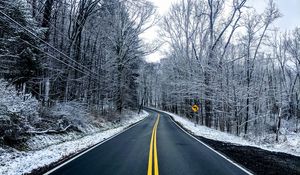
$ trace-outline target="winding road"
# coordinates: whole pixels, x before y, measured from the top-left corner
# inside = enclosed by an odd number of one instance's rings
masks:
[[[45,174],[58,175],[145,175],[223,175],[242,175],[251,173],[231,161],[181,129],[167,114],[152,110],[147,109],[150,115],[146,118],[129,129],[89,150],[57,167]]]

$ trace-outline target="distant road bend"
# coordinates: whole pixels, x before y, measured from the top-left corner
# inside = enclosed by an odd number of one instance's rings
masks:
[[[148,117],[134,126],[118,135],[79,155],[50,171],[45,174],[58,175],[93,175],[97,174],[106,175],[183,175],[242,175],[251,173],[210,148],[181,129],[178,125],[173,122],[167,114],[147,109],[150,114]]]

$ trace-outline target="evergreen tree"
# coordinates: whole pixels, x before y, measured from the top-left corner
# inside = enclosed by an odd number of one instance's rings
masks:
[[[29,8],[26,3],[20,0],[4,0],[0,2],[0,9],[1,13],[0,22],[0,53],[1,59],[0,66],[3,68],[0,75],[19,87],[20,89],[25,83],[27,84],[26,88],[34,91],[35,85],[35,79],[39,73],[40,67],[38,59],[39,55],[41,54],[39,50],[39,43],[37,39],[29,33],[26,29],[31,31],[38,35],[39,34],[35,31],[39,31],[36,24],[33,19],[30,13]]]

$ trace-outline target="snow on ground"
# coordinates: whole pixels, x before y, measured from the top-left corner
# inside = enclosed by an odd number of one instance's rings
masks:
[[[143,114],[132,116],[125,116],[121,121],[120,126],[113,128],[90,135],[83,137],[82,138],[53,145],[40,150],[34,151],[27,151],[29,152],[24,151],[10,150],[10,151],[0,148],[0,175],[17,175],[31,172],[34,169],[48,165],[59,160],[64,157],[74,153],[77,153],[84,149],[92,146],[122,131],[129,126],[145,118],[149,114],[143,110]]]
[[[256,147],[270,151],[288,153],[286,154],[291,154],[296,156],[300,156],[300,134],[298,133],[290,133],[285,135],[287,139],[283,142],[279,143],[273,142],[275,143],[262,143],[257,141],[256,142],[254,137],[253,140],[246,140],[245,138],[236,136],[235,135],[223,132],[211,128],[205,127],[207,126],[197,125],[195,127],[195,123],[187,119],[172,113],[168,112],[162,111],[170,115],[175,121],[179,123],[185,128],[192,132],[195,135],[204,137],[210,139],[224,142],[228,142],[233,144]]]

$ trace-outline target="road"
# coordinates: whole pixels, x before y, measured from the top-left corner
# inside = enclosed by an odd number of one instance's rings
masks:
[[[47,173],[53,175],[93,175],[97,174],[106,175],[164,175],[223,175],[239,174],[237,175],[249,174],[244,170],[231,162],[186,133],[181,129],[170,119],[168,115],[149,110],[150,115],[145,119],[133,127],[87,152]]]

